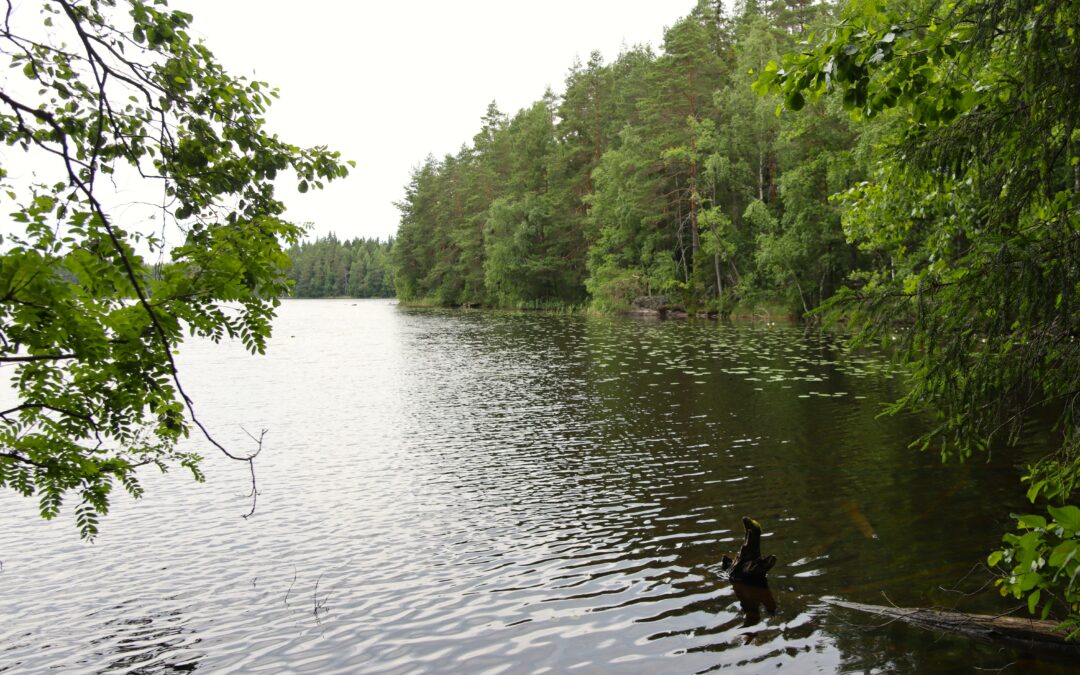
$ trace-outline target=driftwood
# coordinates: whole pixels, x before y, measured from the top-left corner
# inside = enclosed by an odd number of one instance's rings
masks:
[[[1080,643],[1065,641],[1068,632],[1059,629],[1057,622],[1019,617],[970,614],[958,612],[918,608],[907,608],[872,605],[832,599],[826,599],[827,604],[901,621],[927,629],[954,633],[988,642],[1002,642],[1036,651],[1041,651],[1080,657]]]

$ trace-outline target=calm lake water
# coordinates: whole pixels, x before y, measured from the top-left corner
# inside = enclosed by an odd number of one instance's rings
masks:
[[[144,478],[147,495],[136,502],[119,493],[96,544],[81,543],[69,513],[49,524],[38,520],[35,501],[0,493],[0,672],[685,673],[730,669],[739,672],[960,672],[982,667],[1020,673],[1067,666],[1030,662],[1025,655],[830,608],[823,598],[998,612],[1012,607],[994,596],[965,597],[987,580],[973,565],[998,543],[1010,510],[1020,510],[1020,454],[999,452],[992,461],[943,466],[936,455],[907,448],[923,424],[917,418],[876,418],[882,404],[900,394],[900,379],[883,360],[787,325],[639,321],[631,319],[405,309],[387,301],[289,301],[282,307],[268,355],[249,358],[238,345],[187,344],[180,353],[183,378],[205,422],[237,452],[251,447],[244,430],[269,429],[258,465],[258,514],[246,521],[247,466],[223,459],[201,443],[209,482],[200,486],[179,470]],[[762,548],[779,559],[770,579],[779,610],[751,627],[719,569],[720,555],[739,548],[742,515],[756,517],[767,532]]]

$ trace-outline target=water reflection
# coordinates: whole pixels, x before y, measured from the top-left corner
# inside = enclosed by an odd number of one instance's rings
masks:
[[[836,340],[784,326],[735,326],[712,322],[641,322],[611,318],[410,310],[384,303],[290,302],[284,305],[274,344],[264,359],[192,343],[181,352],[189,389],[213,427],[244,439],[239,427],[270,429],[261,462],[259,513],[243,522],[245,475],[208,452],[210,484],[199,486],[171,476],[147,478],[147,498],[134,508],[120,499],[94,548],[76,544],[63,521],[52,527],[35,520],[32,505],[0,496],[3,572],[0,581],[0,670],[150,670],[198,664],[199,670],[339,672],[693,672],[732,667],[741,671],[909,671],[1003,666],[1015,656],[893,627],[876,633],[835,614],[817,600],[828,594],[873,603],[883,590],[899,604],[934,605],[945,601],[937,586],[957,581],[1000,537],[1020,473],[1004,453],[991,462],[949,467],[906,447],[923,423],[913,418],[877,419],[881,403],[901,393],[896,373],[878,357],[845,350]],[[720,572],[721,553],[738,548],[742,535],[731,528],[745,512],[769,525],[761,545],[780,560],[770,572],[770,595],[730,585]],[[42,608],[35,598],[58,598]]]
[[[133,618],[118,618],[103,623],[104,634],[89,641],[94,650],[92,659],[83,660],[84,665],[100,668],[100,664],[105,664],[104,671],[126,671],[137,669],[142,672],[192,672],[198,668],[202,655],[195,647],[201,642],[190,629],[183,625],[183,614],[179,611],[171,611],[162,615]]]
[[[744,615],[744,619],[740,626],[747,627],[757,624],[761,621],[761,612],[762,606],[769,615],[775,615],[777,608],[777,603],[768,585],[758,585],[740,582],[732,580],[732,586]]]

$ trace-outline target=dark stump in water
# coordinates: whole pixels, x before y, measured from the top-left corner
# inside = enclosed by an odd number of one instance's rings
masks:
[[[742,521],[745,529],[745,534],[742,546],[734,561],[726,555],[722,557],[722,569],[728,572],[730,581],[754,586],[767,587],[767,574],[775,564],[777,558],[772,555],[762,558],[761,553],[760,542],[762,530],[760,524],[748,517],[743,517]]]
[[[761,620],[761,605],[771,614],[775,613],[777,604],[768,586],[767,574],[776,563],[776,557],[772,555],[762,557],[760,548],[761,526],[751,518],[744,516],[743,521],[745,532],[744,540],[737,557],[733,560],[727,555],[723,556],[721,564],[723,570],[728,571],[728,577],[745,616],[743,626],[753,625]]]

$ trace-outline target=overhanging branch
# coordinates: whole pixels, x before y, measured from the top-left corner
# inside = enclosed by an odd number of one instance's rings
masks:
[[[7,356],[0,356],[0,364],[5,363],[20,363],[46,361],[53,361],[75,359],[79,358],[74,354],[48,354],[46,355]]]

